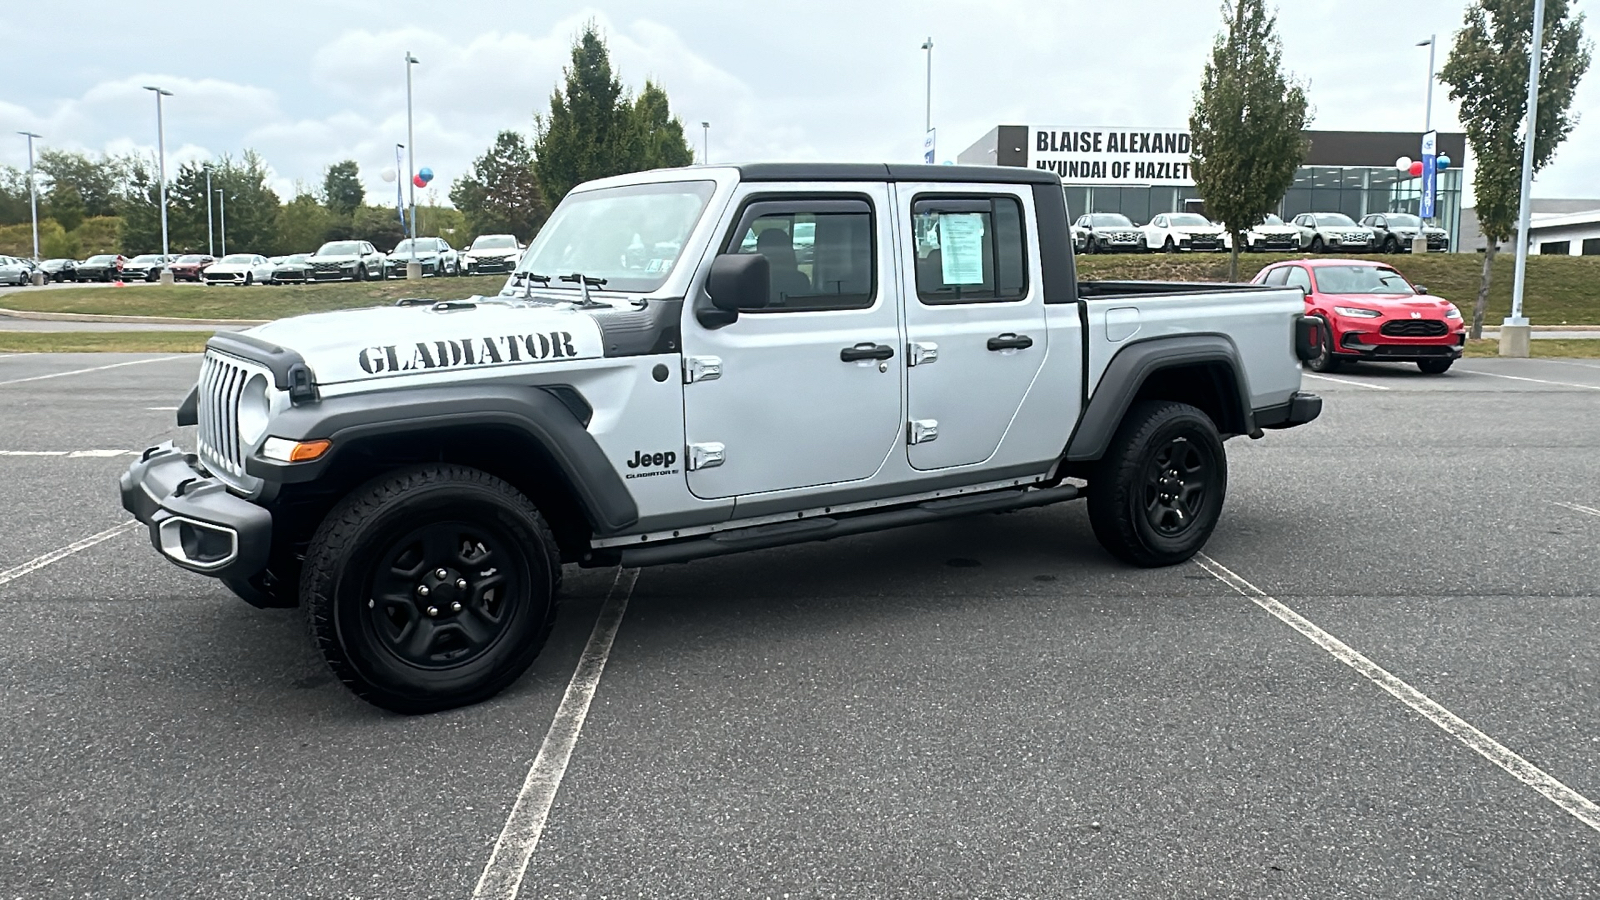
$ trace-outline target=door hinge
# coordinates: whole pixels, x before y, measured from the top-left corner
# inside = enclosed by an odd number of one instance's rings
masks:
[[[688,470],[693,471],[722,466],[725,460],[725,447],[723,443],[707,442],[703,443],[688,444],[686,456]]]
[[[721,357],[711,356],[695,356],[685,358],[683,362],[683,376],[685,384],[715,380],[721,377],[722,366]]]
[[[914,366],[933,363],[938,360],[938,343],[926,342],[909,342],[907,353],[909,366]]]
[[[931,442],[937,439],[938,433],[938,425],[937,420],[932,419],[910,420],[908,431],[908,442],[913,445]]]

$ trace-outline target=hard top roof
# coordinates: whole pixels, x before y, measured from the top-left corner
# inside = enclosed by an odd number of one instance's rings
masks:
[[[1059,175],[1046,170],[1007,166],[983,166],[859,163],[756,163],[737,165],[741,180],[759,182],[782,181],[862,181],[1043,184],[1060,185]]]

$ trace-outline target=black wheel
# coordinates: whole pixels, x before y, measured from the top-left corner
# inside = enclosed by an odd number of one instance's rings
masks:
[[[1396,238],[1391,234],[1386,237],[1382,246],[1382,252],[1386,254],[1397,254],[1401,252],[1400,246]]]
[[[1163,245],[1163,252],[1170,254],[1177,253],[1178,249],[1172,237],[1168,236]]]
[[[360,265],[356,271],[354,281],[363,282],[367,280],[368,274],[365,265]]]
[[[1318,316],[1322,338],[1319,355],[1306,363],[1307,367],[1315,372],[1324,373],[1336,372],[1340,367],[1342,362],[1333,352],[1333,344],[1336,339],[1326,318]]]
[[[1419,360],[1417,363],[1418,367],[1422,373],[1434,375],[1442,374],[1448,371],[1455,360],[1448,358],[1441,359],[1431,359]]]
[[[1187,404],[1168,401],[1142,401],[1129,410],[1103,457],[1091,471],[1088,489],[1088,509],[1094,533],[1103,547],[1119,559],[1141,567],[1169,566],[1190,559],[1205,543],[1218,521],[1226,492],[1226,456],[1215,425],[1201,410]]]
[[[529,667],[547,640],[555,614],[561,567],[554,537],[538,509],[510,485],[482,471],[456,465],[434,464],[395,471],[373,480],[339,503],[319,527],[308,549],[300,584],[312,638],[337,677],[367,702],[400,713],[425,713],[483,701],[511,684]]]
[[[1310,250],[1314,253],[1323,253],[1325,248],[1325,243],[1320,235],[1315,235],[1310,244]]]
[[[243,284],[246,286],[251,286],[254,282],[253,276],[253,272],[247,272]]]

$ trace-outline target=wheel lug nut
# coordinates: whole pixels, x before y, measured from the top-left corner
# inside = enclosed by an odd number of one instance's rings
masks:
[[[455,584],[456,588],[460,590],[465,590],[468,586],[467,580],[463,578],[459,578]]]
[[[435,571],[436,577],[441,579],[445,579],[448,574],[447,570],[443,568],[440,568]]]
[[[456,612],[460,612],[463,608],[461,603],[457,601],[452,603],[451,606],[452,611]]]
[[[436,607],[429,606],[426,611],[430,617],[437,616],[439,611]]]
[[[430,593],[430,588],[426,585],[418,585],[417,592],[420,596],[427,597]]]

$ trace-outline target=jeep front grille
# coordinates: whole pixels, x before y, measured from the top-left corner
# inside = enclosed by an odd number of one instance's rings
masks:
[[[231,359],[209,351],[204,358],[200,375],[197,443],[200,457],[210,470],[227,481],[237,484],[244,476],[244,452],[238,434],[238,410],[241,393],[254,371]]]

